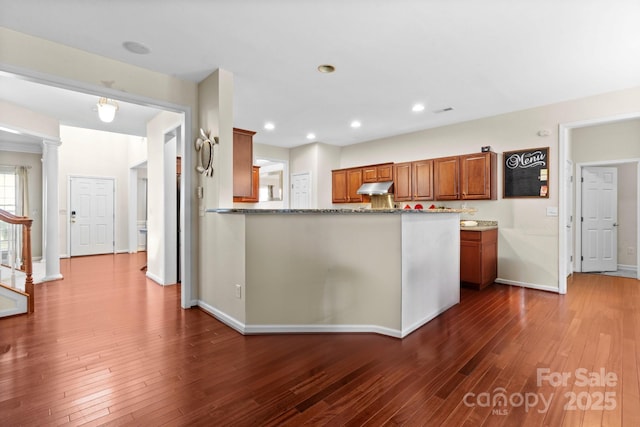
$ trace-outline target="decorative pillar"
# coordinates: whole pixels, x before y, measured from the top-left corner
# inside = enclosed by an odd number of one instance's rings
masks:
[[[45,259],[45,274],[44,281],[58,280],[63,278],[60,272],[59,224],[58,184],[58,172],[59,168],[58,159],[58,148],[62,143],[58,140],[49,140],[45,139],[43,142],[43,174],[44,184],[43,191],[45,199],[44,204],[46,210],[43,215],[44,221],[43,220],[44,244],[43,252]]]

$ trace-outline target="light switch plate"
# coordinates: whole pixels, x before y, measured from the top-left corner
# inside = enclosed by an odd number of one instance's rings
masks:
[[[546,210],[546,215],[550,217],[557,217],[558,215],[558,207],[547,207]]]

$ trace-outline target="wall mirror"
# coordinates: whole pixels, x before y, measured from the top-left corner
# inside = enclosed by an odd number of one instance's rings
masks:
[[[285,164],[282,162],[265,159],[256,159],[256,165],[260,166],[259,181],[259,202],[276,201],[283,201],[284,197],[284,168]]]

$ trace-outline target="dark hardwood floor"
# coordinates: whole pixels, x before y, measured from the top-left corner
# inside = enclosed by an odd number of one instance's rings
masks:
[[[360,425],[531,426],[640,426],[640,281],[597,275],[575,274],[566,296],[494,284],[479,292],[463,288],[461,303],[402,340],[371,334],[242,336],[198,309],[180,310],[178,286],[162,288],[147,280],[140,270],[145,254],[84,257],[62,261],[64,280],[36,285],[36,312],[31,315],[0,319],[0,426],[37,425],[168,425],[239,426]]]

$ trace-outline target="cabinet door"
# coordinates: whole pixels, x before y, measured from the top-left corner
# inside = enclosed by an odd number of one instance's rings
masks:
[[[233,196],[238,197],[252,197],[253,152],[253,144],[252,139],[255,132],[234,128],[233,131]]]
[[[405,163],[398,163],[393,166],[394,174],[394,201],[408,201],[412,200],[412,162],[407,162]]]
[[[234,196],[233,199],[234,202],[251,203],[255,203],[259,202],[259,179],[260,175],[259,172],[260,166],[253,166],[252,171],[252,195],[249,197],[240,197]]]
[[[435,200],[455,200],[459,199],[459,156],[450,157],[434,159],[434,192]]]
[[[347,174],[346,170],[333,170],[332,173],[332,199],[333,203],[345,203],[348,201],[347,196]]]
[[[391,163],[389,164],[388,164],[377,166],[377,181],[380,182],[392,181],[393,179],[393,164]]]
[[[354,203],[363,202],[363,195],[357,194],[357,190],[362,186],[363,180],[361,167],[356,169],[351,169],[347,170],[347,198],[349,202]]]
[[[476,241],[461,240],[460,255],[460,281],[465,283],[472,284],[479,286],[482,282],[482,268],[481,243]]]
[[[412,180],[413,188],[413,200],[433,200],[434,197],[433,192],[433,160],[414,161],[412,166],[413,168]]]
[[[374,166],[370,166],[368,167],[364,167],[362,168],[362,172],[363,182],[368,183],[372,183],[377,182],[377,168]]]
[[[484,199],[497,200],[497,171],[497,157],[496,153],[490,152],[480,153],[460,156],[461,180],[461,199]]]

